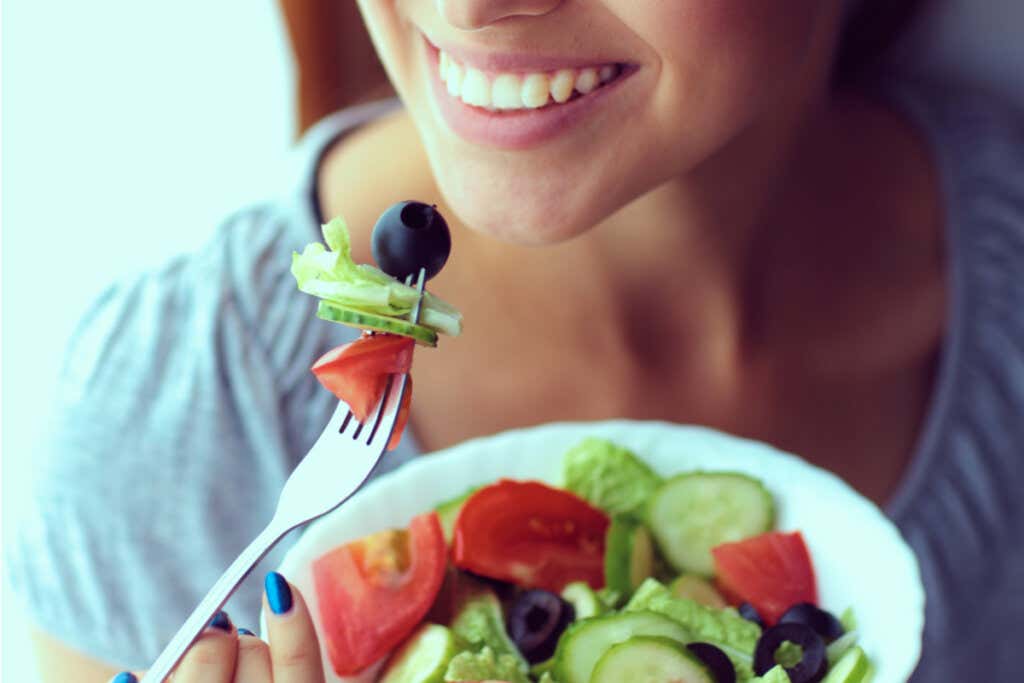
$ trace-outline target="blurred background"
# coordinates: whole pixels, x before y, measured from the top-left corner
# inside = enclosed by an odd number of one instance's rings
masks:
[[[46,425],[46,412],[68,333],[91,299],[114,277],[158,264],[174,253],[196,249],[225,215],[246,203],[286,192],[289,180],[289,151],[302,120],[297,112],[295,62],[275,0],[183,0],[170,4],[99,0],[86,3],[9,0],[3,3],[2,369],[3,535],[13,528],[26,502],[34,444]],[[1024,4],[1019,0],[935,0],[893,58],[894,69],[970,81],[997,90],[1024,107]],[[1,679],[28,683],[36,681],[24,620],[4,581]]]

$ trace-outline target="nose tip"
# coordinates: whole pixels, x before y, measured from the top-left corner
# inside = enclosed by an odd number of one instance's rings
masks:
[[[441,14],[452,26],[464,30],[477,30],[507,18],[518,17],[541,16],[552,12],[564,0],[436,0]]]

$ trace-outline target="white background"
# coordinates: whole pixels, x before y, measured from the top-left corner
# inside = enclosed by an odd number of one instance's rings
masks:
[[[273,0],[182,0],[166,4],[124,0],[69,1],[9,0],[3,4],[3,435],[3,533],[13,528],[31,475],[32,445],[44,424],[44,412],[70,327],[92,297],[117,274],[153,265],[174,252],[196,248],[225,214],[249,201],[280,193],[286,181],[287,153],[293,133],[291,61]],[[915,62],[948,74],[961,73],[1000,88],[1024,106],[1024,4],[1018,0],[943,0],[914,39]],[[2,679],[27,683],[35,682],[23,622],[4,583]]]
[[[225,215],[245,203],[282,192],[293,131],[291,58],[274,0],[181,0],[171,3],[107,0],[74,1],[8,0],[3,3],[3,531],[6,538],[25,500],[35,442],[71,326],[92,298],[117,275],[156,264],[175,252],[197,248]],[[4,581],[2,679],[33,683],[25,627]]]

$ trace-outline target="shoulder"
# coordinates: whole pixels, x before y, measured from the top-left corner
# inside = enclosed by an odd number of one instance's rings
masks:
[[[962,218],[961,210],[969,215],[988,205],[1000,204],[1001,217],[1007,228],[1024,229],[1020,222],[1024,214],[1024,110],[984,89],[935,82],[900,82],[885,85],[882,94],[914,123],[926,140],[942,176],[952,219]]]
[[[893,85],[887,93],[918,127],[925,137],[939,171],[947,236],[947,257],[954,321],[964,334],[964,343],[972,346],[976,354],[1006,336],[1021,338],[1024,333],[1024,224],[1024,111],[982,90],[923,83]],[[1001,357],[1005,360],[1024,356],[1024,345],[1002,349]],[[1018,381],[1024,391],[1024,376]]]
[[[895,102],[922,130],[939,166],[945,205],[947,279],[949,294],[947,322],[931,405],[918,444],[915,460],[900,492],[888,507],[917,551],[930,583],[928,642],[943,646],[952,644],[966,604],[957,597],[995,591],[1011,578],[1007,573],[1024,526],[1014,511],[1019,490],[1024,489],[1024,362],[1024,113],[986,92],[931,84],[903,84],[890,90]],[[962,557],[982,551],[988,559],[985,563],[963,563]]]

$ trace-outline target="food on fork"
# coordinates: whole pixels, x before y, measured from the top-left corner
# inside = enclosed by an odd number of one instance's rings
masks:
[[[564,454],[562,486],[504,478],[475,488],[414,519],[414,527],[428,516],[432,523],[430,553],[435,563],[429,581],[420,578],[425,543],[412,543],[413,532],[384,531],[327,553],[312,563],[324,643],[339,677],[371,672],[370,666],[384,664],[372,680],[388,683],[434,683],[462,681],[503,681],[509,683],[612,683],[617,681],[701,683],[867,683],[874,669],[861,646],[850,609],[838,618],[819,604],[813,560],[800,532],[776,529],[775,500],[763,482],[749,475],[725,471],[686,471],[663,478],[632,452],[604,439],[587,438]],[[365,592],[360,582],[372,583],[377,598],[359,600],[343,596]],[[338,555],[350,558],[352,570],[339,571]],[[360,629],[338,629],[339,622],[365,625]],[[357,640],[363,656],[345,653]],[[407,609],[396,611],[381,606],[400,603]],[[378,547],[374,554],[357,548]]]
[[[407,200],[387,209],[375,225],[372,238],[373,254],[381,268],[352,261],[349,232],[343,218],[337,217],[321,227],[326,246],[318,242],[307,245],[301,254],[293,253],[291,271],[301,291],[320,298],[317,314],[319,318],[365,330],[359,339],[326,352],[311,368],[321,384],[349,406],[357,421],[366,421],[383,395],[390,375],[410,372],[414,343],[436,347],[439,333],[457,336],[461,331],[461,314],[451,305],[424,291],[417,321],[411,318],[421,295],[413,284],[421,272],[425,281],[437,274],[446,262],[452,245],[447,223],[434,206]],[[410,380],[388,450],[396,447],[407,421],[411,396]]]

